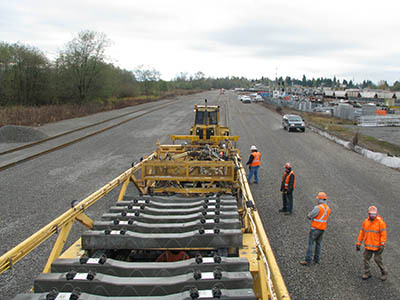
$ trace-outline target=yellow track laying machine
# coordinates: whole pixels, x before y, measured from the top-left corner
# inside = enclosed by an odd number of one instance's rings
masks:
[[[195,121],[189,135],[171,135],[172,141],[187,140],[182,144],[158,145],[154,152],[91,195],[79,202],[75,202],[70,209],[0,258],[0,273],[4,272],[54,234],[57,238],[41,275],[34,281],[32,293],[19,294],[13,300],[105,300],[109,299],[126,300],[145,300],[238,299],[245,300],[290,299],[289,295],[276,262],[249,187],[238,149],[234,146],[239,137],[231,136],[228,128],[220,126],[219,106],[206,105],[195,105]],[[119,186],[120,192],[115,204],[97,220],[92,220],[85,213],[93,204]],[[76,220],[88,228],[79,239],[63,252],[70,230]],[[135,186],[138,192],[127,193],[130,184]]]

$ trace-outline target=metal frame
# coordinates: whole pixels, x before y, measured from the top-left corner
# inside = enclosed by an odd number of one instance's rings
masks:
[[[80,238],[67,251],[61,254],[73,223],[77,220],[92,229],[93,221],[84,213],[88,208],[115,188],[122,185],[118,199],[120,202],[126,193],[129,183],[133,182],[141,192],[147,192],[151,189],[155,192],[195,193],[200,194],[221,192],[239,195],[239,212],[242,216],[244,237],[243,246],[240,250],[239,255],[248,258],[254,281],[254,289],[258,298],[263,299],[290,299],[290,297],[277,264],[266,234],[260,217],[255,207],[255,203],[250,190],[244,168],[240,161],[238,151],[234,152],[234,161],[190,161],[184,160],[189,156],[185,155],[185,147],[179,146],[160,146],[158,150],[80,202],[26,240],[0,257],[0,274],[9,269],[17,262],[54,234],[59,234],[53,247],[43,271],[45,273],[49,272],[51,263],[59,257],[72,257],[78,253],[81,248]],[[214,173],[210,176],[191,175],[190,168],[205,168],[211,170],[221,170],[222,176],[216,177]],[[199,188],[187,188],[180,186],[180,181],[193,182],[206,182],[206,186]],[[178,186],[158,187],[155,183],[168,180],[174,181]],[[166,178],[168,170],[181,169],[182,175]],[[167,152],[174,154],[169,156],[171,160],[165,160]],[[134,175],[141,171],[140,181]],[[219,182],[224,183],[224,187],[214,186]],[[172,159],[175,155],[176,161]]]
[[[43,272],[46,273],[50,271],[50,267],[52,262],[59,257],[63,249],[71,228],[75,220],[80,222],[89,228],[92,228],[93,221],[85,214],[86,210],[97,201],[106,195],[112,190],[123,183],[123,188],[121,189],[120,198],[126,193],[126,188],[133,173],[140,168],[144,162],[153,158],[155,154],[155,152],[147,158],[126,171],[116,178],[80,202],[60,216],[38,231],[30,237],[0,257],[0,274],[13,267],[13,265],[35,249],[53,235],[58,233],[58,237],[51,251]]]

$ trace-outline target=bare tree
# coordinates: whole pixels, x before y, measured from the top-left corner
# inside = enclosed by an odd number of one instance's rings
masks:
[[[91,89],[95,86],[95,82],[98,77],[106,59],[105,52],[106,48],[110,45],[110,41],[104,33],[95,32],[95,31],[86,30],[80,32],[76,38],[66,44],[65,50],[61,51],[59,57],[56,62],[56,65],[60,73],[61,77],[66,77],[66,82],[71,82],[74,95],[79,103],[85,102],[90,93]]]

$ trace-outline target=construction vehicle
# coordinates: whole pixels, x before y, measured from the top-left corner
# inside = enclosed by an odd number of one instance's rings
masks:
[[[220,125],[220,107],[215,105],[207,105],[207,98],[204,105],[194,105],[194,123],[190,130],[190,135],[170,135],[172,141],[181,140],[190,140],[192,144],[217,144],[221,141],[229,140],[230,141],[236,141],[240,138],[237,136],[230,136],[229,128]]]
[[[19,294],[14,300],[62,300],[97,300],[116,299],[120,300],[189,299],[240,299],[245,300],[290,299],[289,295],[276,262],[250,190],[240,156],[240,151],[232,145],[239,137],[229,135],[229,129],[219,125],[219,106],[195,105],[195,121],[189,136],[172,136],[173,140],[188,139],[191,143],[163,145],[158,143],[155,151],[94,193],[81,201],[73,202],[70,209],[16,247],[0,257],[0,273],[4,272],[54,234],[58,235],[42,273],[33,283],[33,293]],[[105,198],[106,194],[119,187],[120,191],[115,204],[98,221],[94,221],[84,213],[96,202]],[[88,228],[79,239],[63,252],[67,237],[76,220]],[[213,122],[204,121],[211,118]]]

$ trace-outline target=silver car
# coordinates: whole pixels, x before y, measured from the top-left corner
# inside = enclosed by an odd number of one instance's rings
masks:
[[[303,132],[305,131],[305,123],[303,119],[300,116],[296,115],[288,114],[289,115],[284,115],[282,119],[282,123],[283,129],[290,131],[299,130]]]

